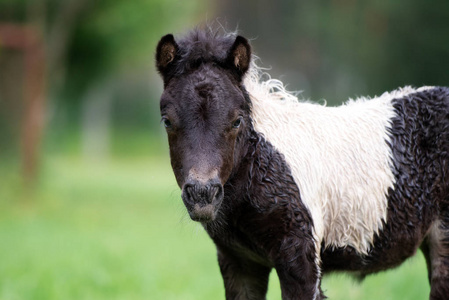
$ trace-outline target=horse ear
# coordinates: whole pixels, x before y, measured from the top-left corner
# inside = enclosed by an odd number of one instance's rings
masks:
[[[173,34],[168,34],[163,36],[159,42],[157,46],[156,55],[156,65],[159,72],[162,76],[165,76],[167,69],[171,63],[173,63],[176,57],[178,50],[178,46],[174,39]]]
[[[240,75],[242,76],[246,73],[249,68],[251,57],[251,48],[247,39],[241,36],[237,36],[234,43],[230,49],[228,56],[228,62],[239,71]]]

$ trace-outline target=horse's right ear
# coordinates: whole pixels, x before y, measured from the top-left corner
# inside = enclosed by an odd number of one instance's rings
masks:
[[[164,78],[167,74],[167,71],[175,59],[178,51],[178,46],[174,39],[173,34],[168,34],[163,36],[159,42],[157,46],[156,55],[156,65],[159,72]]]

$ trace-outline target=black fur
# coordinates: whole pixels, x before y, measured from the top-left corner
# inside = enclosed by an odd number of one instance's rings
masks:
[[[350,246],[343,249],[322,249],[323,271],[327,272],[336,270],[357,271],[361,276],[395,267],[414,254],[421,245],[429,266],[429,278],[431,282],[431,299],[447,299],[449,292],[449,229],[448,225],[449,207],[449,88],[434,88],[429,90],[410,94],[406,97],[392,100],[396,116],[391,120],[392,126],[390,133],[391,139],[390,145],[393,156],[393,164],[392,168],[396,182],[393,189],[389,189],[387,221],[379,235],[375,237],[374,244],[367,256],[361,256]],[[432,279],[432,272],[430,252],[432,247],[426,237],[433,222],[438,220],[442,222],[441,229],[444,234],[441,238],[441,247],[445,248],[445,253],[442,257],[444,263],[438,268],[444,268],[445,278]]]
[[[156,55],[156,64],[164,80],[165,89],[161,99],[161,112],[169,140],[171,161],[177,182],[183,191],[182,196],[192,219],[201,221],[217,248],[219,265],[223,276],[227,299],[265,299],[269,273],[274,268],[279,275],[283,299],[324,299],[319,287],[321,272],[349,271],[361,277],[396,266],[415,253],[420,245],[428,262],[431,287],[431,299],[446,299],[449,293],[449,88],[436,88],[418,92],[392,100],[396,116],[391,120],[390,143],[393,158],[391,167],[396,180],[394,187],[388,191],[388,206],[387,219],[368,253],[363,256],[350,246],[338,248],[321,248],[321,265],[317,265],[316,251],[312,233],[314,225],[310,213],[302,202],[301,195],[283,155],[258,133],[254,129],[251,118],[251,101],[241,81],[249,66],[251,50],[246,38],[229,35],[219,35],[209,30],[196,30],[178,42],[170,35],[163,37],[159,43]]]
[[[394,217],[395,223],[391,220],[392,225],[386,225],[391,232],[404,240],[404,244],[413,237],[418,241],[425,240],[422,246],[429,266],[429,277],[431,285],[431,299],[449,299],[449,246],[448,242],[449,232],[449,133],[449,89],[440,87],[409,95],[401,99],[397,99],[393,101],[397,116],[393,119],[392,138],[392,147],[394,159],[394,172],[396,179],[395,191],[390,193],[390,215]],[[428,229],[435,221],[441,222],[440,228],[441,234],[437,237],[438,241],[429,242]]]
[[[315,291],[318,270],[315,264],[315,250],[311,231],[313,223],[307,210],[300,200],[299,191],[283,158],[265,139],[251,130],[250,147],[238,169],[225,185],[225,197],[219,218],[215,221],[204,225],[206,230],[214,241],[218,249],[220,266],[225,283],[227,299],[264,299],[267,287],[268,274],[274,266],[281,281],[283,299],[312,299]]]

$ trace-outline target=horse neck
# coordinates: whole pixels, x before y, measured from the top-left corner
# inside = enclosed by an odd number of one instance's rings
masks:
[[[233,203],[237,204],[240,201],[248,201],[251,197],[251,188],[256,178],[256,173],[268,168],[268,162],[265,156],[269,153],[269,147],[263,136],[257,133],[251,125],[244,136],[243,143],[243,148],[241,151],[241,155],[236,160],[236,164],[233,172],[224,187],[225,189],[225,196],[227,195]]]

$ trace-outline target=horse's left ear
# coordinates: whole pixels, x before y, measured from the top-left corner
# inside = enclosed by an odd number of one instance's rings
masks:
[[[229,51],[228,56],[228,63],[235,67],[238,72],[241,77],[246,73],[249,68],[251,57],[251,48],[247,39],[241,36],[237,36],[232,46]]]

